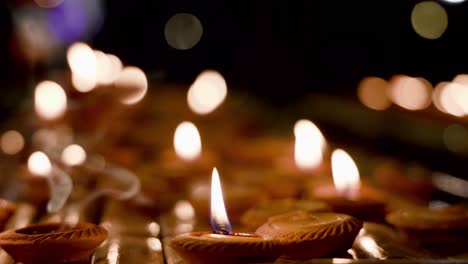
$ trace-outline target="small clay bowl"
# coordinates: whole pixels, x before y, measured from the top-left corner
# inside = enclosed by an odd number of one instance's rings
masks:
[[[46,223],[32,225],[19,229],[6,231],[0,234],[0,246],[17,261],[25,264],[66,263],[76,263],[88,260],[94,251],[107,237],[107,231],[103,228],[94,224],[88,223],[80,223],[73,227],[66,226],[62,223]]]
[[[327,213],[313,213],[301,211],[292,212],[268,218],[268,222],[259,227],[254,234],[270,239],[278,239],[285,248],[281,258],[286,259],[302,260],[322,257],[345,253],[352,245],[355,238],[363,225],[361,221],[345,214]]]
[[[177,236],[170,241],[170,246],[182,257],[186,264],[213,264],[222,263],[226,264],[260,262],[273,262],[282,252],[282,247],[278,240],[269,239],[250,233],[235,233],[228,235],[215,234],[211,232],[192,232]]]

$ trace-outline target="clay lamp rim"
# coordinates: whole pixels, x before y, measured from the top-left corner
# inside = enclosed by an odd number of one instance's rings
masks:
[[[0,233],[0,245],[15,245],[36,244],[41,243],[43,244],[52,243],[56,244],[61,242],[68,243],[73,243],[76,241],[87,241],[102,236],[104,240],[107,235],[107,231],[103,228],[97,225],[90,223],[79,223],[73,227],[62,223],[41,223],[27,226],[26,227],[14,230],[10,230]]]

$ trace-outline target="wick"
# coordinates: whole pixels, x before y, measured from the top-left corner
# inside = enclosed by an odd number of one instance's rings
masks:
[[[230,232],[227,230],[223,228],[222,228],[219,230],[214,231],[215,234],[226,235],[230,235]]]

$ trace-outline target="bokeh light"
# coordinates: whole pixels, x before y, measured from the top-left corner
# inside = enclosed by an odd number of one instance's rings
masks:
[[[200,155],[202,150],[201,139],[200,135],[197,128],[192,122],[184,121],[178,125],[175,131],[174,136],[173,142],[176,155],[185,160],[192,160],[197,159]]]
[[[358,86],[358,97],[363,104],[369,108],[376,110],[384,110],[391,106],[391,102],[387,96],[387,90],[390,84],[385,80],[381,78],[375,77],[367,77],[360,82]]]
[[[36,151],[29,156],[27,163],[28,168],[31,173],[35,175],[47,177],[51,173],[52,169],[52,166],[49,159],[46,154],[40,151]]]
[[[14,130],[9,130],[2,134],[1,138],[0,139],[0,146],[3,152],[7,154],[12,155],[16,154],[22,150],[24,146],[25,142],[23,137],[18,131]]]
[[[434,1],[425,1],[416,4],[413,9],[411,15],[411,23],[413,28],[417,34],[424,38],[429,39],[436,39],[440,38],[447,28],[448,24],[448,16],[445,10],[441,5]]]
[[[63,163],[69,166],[75,166],[80,165],[84,163],[86,159],[86,153],[84,149],[79,145],[75,144],[74,144],[67,146],[62,152],[61,159]]]
[[[177,201],[174,207],[174,213],[177,218],[183,221],[185,221],[192,220],[195,216],[195,211],[193,207],[189,201],[185,200],[179,200],[181,201]]]
[[[391,100],[396,104],[403,108],[410,110],[420,110],[424,109],[430,105],[432,97],[432,87],[429,82],[422,78],[416,78],[403,75],[399,75],[393,77],[390,81],[390,86],[388,91],[388,95]]]
[[[458,83],[450,82],[443,87],[440,93],[440,103],[443,111],[454,116],[460,117],[466,114],[466,112],[468,109],[468,98],[467,87]]]
[[[210,113],[216,109],[225,99],[227,95],[227,86],[224,78],[219,72],[212,70],[206,70],[199,74],[194,82],[189,89],[187,95],[187,101],[189,106],[192,111],[196,113],[201,115]]]
[[[60,117],[65,113],[67,105],[67,98],[65,93],[62,87],[58,84],[52,81],[43,81],[36,86],[34,97],[34,103],[35,109],[38,115],[42,118],[47,120],[51,120],[56,119]]]
[[[326,146],[325,139],[321,132],[315,124],[308,120],[303,119],[297,121],[294,126],[295,144],[295,150],[294,154],[296,166],[300,168],[305,170],[310,169],[314,169],[320,166],[322,162],[323,158],[323,152]]]
[[[97,79],[97,60],[96,55],[92,49],[86,44],[81,42],[77,42],[79,43],[75,43],[68,48],[67,55],[67,60],[70,68],[72,72],[72,83],[76,90],[83,92],[88,92],[92,90],[96,87]]]
[[[135,104],[142,100],[146,94],[148,88],[148,84],[147,79],[145,74],[142,70],[138,68],[133,66],[124,67],[117,78],[114,83],[116,89],[119,94],[120,102],[124,104],[129,105]]]
[[[203,32],[203,28],[201,23],[198,18],[191,14],[185,13],[178,13],[171,17],[167,22],[165,26],[164,33],[167,44],[176,49],[183,50],[192,49],[200,40],[202,36]]]

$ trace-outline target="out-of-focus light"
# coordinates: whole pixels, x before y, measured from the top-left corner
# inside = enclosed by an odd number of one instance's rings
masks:
[[[213,70],[207,70],[200,73],[194,82],[189,89],[187,95],[187,101],[189,106],[192,111],[198,114],[207,114],[215,110],[225,99],[227,95],[227,86],[225,80],[222,75],[218,72]]]
[[[61,158],[62,162],[70,166],[75,166],[83,164],[83,163],[86,159],[86,153],[84,149],[80,146],[76,144],[73,144],[68,146],[63,150]]]
[[[162,246],[161,242],[158,238],[152,237],[146,239],[147,245],[150,250],[160,252],[162,251]]]
[[[177,201],[174,207],[174,213],[178,219],[179,219],[183,221],[191,220],[193,219],[195,215],[195,211],[191,203],[185,200]]]
[[[468,181],[464,180],[465,179],[458,178],[448,174],[437,172],[435,172],[432,177],[432,183],[439,189],[451,194],[466,198],[468,198]]]
[[[387,89],[389,85],[387,81],[381,78],[375,77],[367,77],[362,80],[359,84],[358,89],[358,98],[360,99],[361,103],[370,108],[376,110],[384,110],[388,108],[391,104],[391,102],[387,96]]]
[[[443,111],[454,116],[460,117],[466,114],[468,110],[468,98],[467,87],[458,83],[450,82],[445,85],[441,91],[440,96],[440,103],[442,107]]]
[[[160,232],[160,225],[156,222],[152,222],[148,224],[147,229],[149,233],[153,236],[159,236]]]
[[[174,148],[177,155],[183,159],[189,161],[197,159],[200,155],[202,150],[201,139],[200,135],[197,128],[192,122],[185,121],[178,125],[175,131],[174,138]]]
[[[123,67],[123,64],[117,56],[110,54],[106,54],[103,52],[98,50],[94,50],[95,54],[97,63],[96,76],[96,80],[98,84],[108,85],[112,83],[117,79],[121,72]]]
[[[434,1],[424,1],[416,4],[413,9],[411,15],[411,23],[413,28],[417,34],[424,38],[429,39],[436,39],[440,38],[447,28],[448,24],[448,16],[445,10],[441,5]]]
[[[318,168],[321,164],[323,159],[323,152],[326,146],[325,139],[320,131],[317,126],[310,121],[302,119],[302,120],[297,121],[294,127],[295,141],[295,160],[296,166],[303,170]]]
[[[465,0],[442,0],[445,2],[451,4],[457,4],[465,2]]]
[[[452,81],[452,82],[460,84],[467,86],[468,86],[468,74],[460,74],[456,75]]]
[[[37,175],[46,177],[50,174],[52,170],[52,166],[49,159],[48,159],[47,155],[42,152],[38,151],[36,151],[29,156],[27,163],[28,168],[31,173]]]
[[[349,198],[354,198],[359,192],[361,184],[360,179],[359,171],[354,161],[348,153],[341,149],[337,149],[333,151],[331,159],[332,161],[332,173],[334,184],[336,189],[339,194]]]
[[[417,78],[401,75],[392,78],[390,82],[390,87],[388,91],[390,99],[396,104],[403,108],[410,110],[420,110],[425,108],[429,106],[431,102],[432,96],[432,88],[429,82],[422,78]]]
[[[64,91],[60,85],[54,82],[50,81],[43,81],[37,85],[35,89],[34,102],[35,109],[38,115],[42,118],[48,120],[52,120],[61,117],[65,113],[67,105],[67,99],[66,95]]]
[[[438,110],[442,112],[447,113],[447,112],[443,106],[441,97],[442,95],[442,93],[445,88],[449,83],[450,82],[439,82],[434,88],[432,95],[432,100],[434,105]]]
[[[102,25],[105,15],[104,13],[102,0],[65,0],[62,4],[47,10],[48,12],[47,16],[49,27],[55,36],[54,37],[63,44],[69,44],[77,41],[90,39],[98,32]]]
[[[443,141],[446,147],[451,151],[458,153],[468,153],[468,130],[464,126],[457,124],[452,124],[444,129],[443,134]]]
[[[74,86],[78,91],[83,92],[88,92],[92,90],[96,87],[97,79],[97,71],[98,63],[96,55],[92,49],[88,45],[84,43],[78,42],[70,46],[67,52],[67,60],[70,68],[72,72],[72,82]]]
[[[2,135],[0,139],[0,145],[3,152],[7,154],[12,155],[16,154],[22,150],[24,146],[24,139],[23,137],[18,131],[14,130],[9,130],[2,134]]]
[[[39,7],[48,8],[52,8],[56,7],[64,2],[64,0],[34,0],[34,1]]]
[[[172,47],[176,49],[183,50],[191,49],[193,47],[199,42],[202,36],[203,32],[203,28],[201,23],[198,18],[191,14],[185,13],[178,13],[171,17],[166,23],[164,32],[167,43]]]
[[[117,88],[120,94],[120,99],[121,103],[128,105],[136,104],[143,99],[146,93],[148,88],[148,84],[146,76],[144,72],[140,69],[131,65],[130,67],[124,67],[120,73],[118,77],[114,82],[115,88]]]

